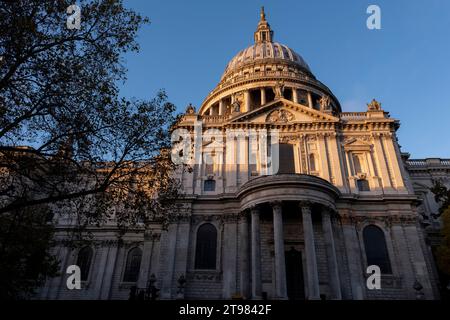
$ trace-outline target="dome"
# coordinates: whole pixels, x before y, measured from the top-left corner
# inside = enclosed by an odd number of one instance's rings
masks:
[[[207,96],[199,109],[199,114],[211,116],[228,116],[236,112],[249,112],[278,99],[285,99],[313,109],[334,113],[341,113],[339,102],[330,90],[314,76],[305,60],[297,53],[286,45],[274,41],[274,34],[266,18],[264,7],[262,7],[259,22],[254,33],[254,44],[241,51],[229,61],[219,83]]]
[[[266,42],[258,42],[251,46],[241,51],[229,62],[223,75],[222,79],[227,75],[238,70],[243,67],[257,63],[262,62],[266,59],[270,59],[275,63],[286,63],[295,65],[308,72],[311,72],[309,67],[302,57],[293,50],[285,45],[275,42],[264,41]]]

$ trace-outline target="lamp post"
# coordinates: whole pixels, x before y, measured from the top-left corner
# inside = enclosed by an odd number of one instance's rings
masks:
[[[177,282],[178,282],[178,288],[177,295],[177,299],[184,299],[184,292],[186,281],[184,275],[180,275],[180,276]]]
[[[147,286],[147,295],[148,299],[152,300],[156,300],[158,293],[159,289],[157,288],[156,288],[155,284],[157,280],[154,274],[151,274],[150,278],[148,279]]]
[[[424,293],[422,291],[423,287],[420,282],[416,279],[414,284],[413,287],[415,291],[416,289],[416,300],[423,300],[424,298]]]

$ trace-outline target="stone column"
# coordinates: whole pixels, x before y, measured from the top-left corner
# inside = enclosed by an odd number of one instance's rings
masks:
[[[99,257],[95,264],[96,268],[91,267],[90,273],[93,272],[92,277],[93,286],[92,297],[94,299],[101,299],[101,293],[103,278],[106,270],[109,251],[109,246],[103,246],[96,250],[96,255]]]
[[[137,284],[138,288],[145,288],[147,284],[147,281],[149,274],[151,254],[153,249],[152,232],[153,231],[148,229],[144,231],[144,241],[142,259],[141,263],[140,272]]]
[[[391,179],[390,178],[386,160],[386,158],[381,138],[382,137],[378,134],[374,134],[373,139],[374,139],[374,143],[375,155],[378,160],[378,164],[379,174],[380,175],[382,179],[382,183],[384,191],[391,189],[392,189]]]
[[[287,297],[286,275],[285,256],[284,239],[281,202],[272,202],[273,214],[274,238],[275,264],[275,277],[276,297],[282,299],[286,299]]]
[[[76,263],[76,260],[73,259],[73,251],[66,246],[62,246],[60,250],[58,258],[61,262],[60,266],[60,270],[61,276],[52,278],[51,280],[51,285],[50,289],[48,293],[47,299],[54,300],[58,299],[60,296],[60,292],[62,288],[66,288],[67,275],[66,271],[68,266],[70,262]],[[72,262],[70,260],[72,255]]]
[[[296,88],[292,88],[293,96],[293,101],[294,103],[298,103],[298,92]]]
[[[174,269],[176,252],[176,248],[178,228],[178,222],[171,222],[167,229],[162,236],[164,236],[162,242],[167,241],[165,251],[163,265],[160,266],[161,273],[159,277],[161,280],[161,290],[160,295],[161,299],[172,299],[172,292],[174,273]]]
[[[267,104],[266,103],[266,97],[265,88],[261,88],[260,90],[261,92],[261,105]]]
[[[330,172],[328,163],[329,163],[327,158],[328,156],[326,148],[327,148],[327,143],[326,139],[325,134],[321,133],[322,134],[318,134],[319,146],[319,150],[320,156],[319,154],[320,159],[318,159],[320,163],[320,174],[322,178],[326,180],[331,182]]]
[[[391,133],[388,135],[384,135],[380,137],[386,147],[387,157],[391,166],[396,188],[402,190],[400,189],[405,189],[404,177],[403,177],[401,168],[399,164],[402,164],[401,157],[399,154],[398,156],[394,147],[394,138]]]
[[[225,115],[225,105],[222,99],[219,102],[219,115]]]
[[[226,245],[223,249],[223,259],[222,263],[223,267],[223,286],[222,297],[225,299],[231,299],[236,292],[236,280],[237,272],[236,274],[237,260],[237,215],[232,214],[224,217],[225,218],[223,237],[227,240]]]
[[[149,273],[150,277],[153,273],[156,276],[158,273],[160,262],[161,234],[162,230],[155,230],[155,231],[152,236],[153,240],[153,247],[150,264]]]
[[[362,273],[361,249],[359,245],[359,240],[357,232],[354,225],[352,223],[350,217],[346,216],[341,217],[342,225],[342,229],[347,257],[348,265],[350,276],[350,281],[352,293],[352,300],[364,300],[364,291],[365,282],[363,278]]]
[[[322,212],[322,225],[325,243],[327,251],[328,268],[331,293],[333,299],[341,300],[342,298],[341,290],[340,285],[340,280],[336,255],[332,225],[331,220],[331,211],[329,208],[325,208]]]
[[[262,290],[261,267],[261,259],[260,236],[260,222],[259,211],[257,207],[253,207],[251,210],[251,223],[252,241],[251,245],[252,261],[252,299],[261,299]]]
[[[240,263],[240,292],[242,297],[249,298],[249,279],[250,281],[249,272],[249,242],[248,225],[248,221],[247,216],[244,212],[240,217],[239,226],[239,233]]]
[[[119,245],[117,241],[110,241],[108,244],[109,249],[107,261],[103,276],[103,280],[101,288],[101,291],[99,299],[106,300],[110,299],[111,287],[112,287],[113,277],[114,276],[117,257]]]
[[[308,91],[307,94],[309,107],[312,108],[314,108],[312,98],[311,92]]]
[[[239,168],[238,180],[238,184],[243,184],[248,181],[249,177],[249,138],[244,136],[240,136],[238,140],[239,152],[239,160],[238,164]]]
[[[344,173],[345,168],[340,147],[339,141],[337,138],[336,133],[332,133],[330,136],[330,152],[331,156],[330,163],[332,166],[332,170],[335,181],[335,185],[341,190],[347,185],[346,176]]]
[[[307,278],[308,288],[308,299],[311,300],[320,299],[320,295],[318,273],[318,269],[317,265],[314,238],[314,234],[311,213],[311,209],[309,205],[305,203],[301,203],[300,206],[302,213],[303,224],[304,234],[305,250],[306,260]]]
[[[242,112],[246,112],[250,111],[250,93],[247,89],[245,92],[244,90],[244,103],[243,110],[240,111]]]
[[[430,279],[432,275],[431,271],[428,269],[425,257],[426,252],[423,251],[423,245],[422,241],[419,237],[420,229],[419,231],[420,226],[418,226],[414,223],[412,221],[408,221],[404,226],[404,230],[406,241],[408,246],[408,250],[410,254],[412,265],[415,275],[415,279],[419,281],[423,287],[424,299],[433,299],[433,291]],[[409,286],[412,284],[408,284]]]
[[[177,287],[178,283],[177,281],[181,276],[186,277],[188,262],[189,239],[190,231],[190,222],[191,220],[190,213],[186,213],[178,217],[178,225],[176,241],[175,252],[174,270],[173,277],[173,284]],[[182,297],[184,298],[184,293]]]

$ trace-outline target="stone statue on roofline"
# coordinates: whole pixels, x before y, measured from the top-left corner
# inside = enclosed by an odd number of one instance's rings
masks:
[[[319,101],[320,106],[321,110],[328,110],[330,109],[331,101],[330,97],[327,95],[324,96],[323,95]]]
[[[239,113],[240,111],[240,104],[238,100],[237,99],[234,103],[233,101],[232,107],[233,113]]]
[[[380,111],[382,110],[381,105],[381,103],[374,99],[368,104],[367,103],[368,109],[368,111]]]
[[[191,103],[187,106],[186,110],[186,114],[193,115],[191,114],[195,114],[196,110],[195,112],[195,108]]]
[[[282,98],[284,93],[284,82],[280,81],[278,81],[274,88],[275,94],[275,98]]]

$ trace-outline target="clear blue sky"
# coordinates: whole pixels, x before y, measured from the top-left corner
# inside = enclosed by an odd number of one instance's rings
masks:
[[[126,97],[151,98],[160,87],[167,91],[169,98],[181,112],[190,101],[198,107],[206,96],[217,84],[228,61],[240,50],[252,44],[254,31],[258,22],[260,6],[265,5],[268,20],[275,32],[275,40],[287,45],[303,56],[318,79],[327,85],[340,101],[344,111],[365,111],[367,102],[375,97],[391,115],[402,122],[398,134],[402,151],[411,153],[411,158],[434,157],[450,157],[450,0],[347,0],[343,1],[327,0],[248,1],[238,0],[217,1],[183,0],[125,0],[125,5],[132,8],[149,17],[152,23],[140,31],[138,40],[141,45],[140,53],[127,55],[128,80],[120,92]],[[382,14],[382,30],[368,30],[366,26],[366,9],[371,4],[379,4]]]

